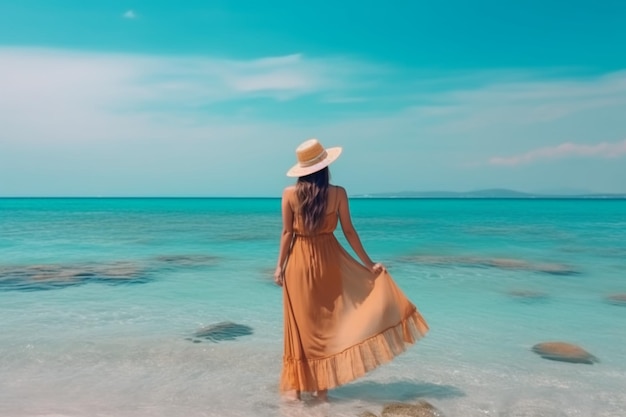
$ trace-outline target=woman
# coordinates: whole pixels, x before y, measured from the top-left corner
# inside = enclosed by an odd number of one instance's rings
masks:
[[[338,158],[342,150],[338,147],[325,149],[315,138],[301,144],[296,150],[298,163],[288,171],[287,176],[298,177],[296,185],[285,188],[282,198],[282,212],[283,226],[277,266],[274,276],[276,284],[283,286],[284,314],[284,352],[280,388],[289,398],[300,399],[300,392],[313,392],[321,400],[327,400],[327,390],[354,380],[399,354],[427,332],[428,326],[415,307],[397,287],[382,264],[373,262],[366,252],[352,223],[346,191],[341,187],[329,184],[329,165]],[[362,264],[345,251],[333,234],[338,221],[347,240]]]

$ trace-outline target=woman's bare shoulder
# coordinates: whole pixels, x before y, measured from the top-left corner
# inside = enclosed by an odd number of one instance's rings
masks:
[[[347,193],[344,187],[337,185],[331,185],[336,191],[339,196],[343,196],[347,195]]]
[[[283,195],[284,197],[293,195],[296,191],[296,189],[295,185],[291,185],[286,187],[285,187],[283,191]]]

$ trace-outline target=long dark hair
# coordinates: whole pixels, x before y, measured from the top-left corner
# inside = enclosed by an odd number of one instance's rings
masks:
[[[300,204],[299,208],[304,220],[305,229],[311,231],[315,231],[322,225],[325,215],[328,197],[329,178],[330,176],[328,166],[321,170],[305,176],[299,177],[296,184],[296,193]]]

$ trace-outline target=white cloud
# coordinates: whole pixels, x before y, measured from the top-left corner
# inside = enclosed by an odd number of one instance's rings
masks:
[[[126,19],[134,19],[137,17],[136,13],[132,10],[127,10],[127,11],[123,13],[122,17]]]
[[[551,147],[546,147],[532,150],[522,154],[505,157],[492,157],[489,162],[493,165],[515,166],[532,163],[538,160],[562,158],[575,156],[593,158],[615,158],[626,155],[626,140],[612,143],[604,142],[590,145],[584,144],[564,143]]]
[[[50,140],[94,140],[104,136],[111,137],[119,125],[125,131],[147,130],[142,134],[149,135],[163,131],[163,124],[169,121],[171,129],[186,128],[190,123],[196,126],[206,124],[218,117],[204,111],[207,106],[256,98],[279,101],[331,91],[349,90],[352,80],[350,67],[357,67],[358,63],[337,59],[307,59],[300,55],[292,55],[249,60],[231,60],[208,57],[173,57],[88,53],[59,50],[18,48],[0,48],[0,124],[4,128],[0,132],[0,141],[9,139],[33,141]],[[234,119],[240,110],[234,110],[231,115]]]
[[[465,134],[469,131],[478,130],[488,127],[505,126],[512,130],[516,129],[520,126],[550,123],[580,113],[605,108],[614,108],[618,106],[626,106],[626,70],[592,76],[573,77],[568,75],[543,77],[537,72],[527,73],[515,69],[509,75],[496,73],[490,81],[485,81],[478,71],[477,77],[482,79],[481,83],[472,87],[462,86],[444,91],[422,95],[421,99],[428,103],[418,106],[425,111],[436,110],[445,122],[437,125],[437,133]]]

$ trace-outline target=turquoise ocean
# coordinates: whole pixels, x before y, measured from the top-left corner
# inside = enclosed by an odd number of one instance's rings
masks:
[[[367,410],[379,415],[384,403],[427,400],[449,417],[626,416],[626,305],[610,296],[626,293],[626,200],[522,199],[351,199],[353,221],[372,259],[385,263],[394,278],[432,327],[427,336],[397,359],[349,385],[331,391],[329,405],[282,403],[277,393],[282,351],[282,295],[272,281],[281,224],[279,199],[4,199],[0,199],[0,416],[14,417],[241,416],[357,416]],[[575,364],[544,359],[531,350],[535,344],[549,341],[573,342],[598,358],[597,364]],[[231,323],[220,332],[196,333],[223,322]]]

